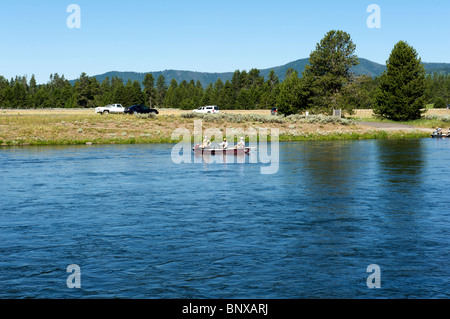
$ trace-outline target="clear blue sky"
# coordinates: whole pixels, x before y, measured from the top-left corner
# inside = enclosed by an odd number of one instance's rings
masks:
[[[348,32],[357,46],[357,55],[379,63],[385,63],[395,43],[403,39],[415,48],[424,62],[450,62],[450,0],[411,1],[401,0],[314,0],[280,0],[276,1],[258,0],[163,0],[129,0],[125,1],[103,0],[20,0],[10,1],[0,0],[0,75],[9,78],[19,75],[35,75],[38,83],[47,82],[51,73],[57,73],[69,79],[76,79],[83,71],[90,75],[97,75],[111,70],[145,72],[175,69],[209,72],[223,72],[256,68],[261,69],[281,65],[302,58],[307,58],[317,43],[329,30],[336,29]],[[70,4],[77,4],[81,9],[81,29],[69,29],[65,21],[71,15],[65,11]],[[370,14],[365,10],[372,3],[381,7],[381,29],[368,29],[366,22]]]

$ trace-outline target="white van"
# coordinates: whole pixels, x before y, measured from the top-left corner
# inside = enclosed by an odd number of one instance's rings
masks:
[[[195,110],[193,110],[193,112],[200,113],[210,113],[212,114],[219,113],[219,107],[215,105],[211,106],[204,106],[199,108]]]

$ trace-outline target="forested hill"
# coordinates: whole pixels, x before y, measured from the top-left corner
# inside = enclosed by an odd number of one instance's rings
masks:
[[[179,83],[185,80],[188,82],[192,80],[195,82],[200,81],[204,88],[211,83],[215,83],[219,78],[224,82],[231,80],[234,72],[218,73],[199,72],[175,70],[166,70],[162,71],[150,72],[156,80],[161,74],[165,77],[166,83],[170,83],[173,78]],[[284,65],[260,70],[261,75],[266,77],[272,69],[282,81],[285,77],[286,71],[290,68],[297,70],[300,76],[308,62],[309,59],[305,58],[288,63]],[[372,77],[380,76],[386,67],[383,65],[361,58],[359,60],[360,64],[352,69],[353,72],[360,75],[368,75]],[[94,76],[100,83],[107,77],[111,78],[115,76],[122,79],[125,83],[129,80],[133,81],[136,80],[140,83],[144,82],[145,74],[148,73],[110,71],[104,74]],[[436,73],[445,75],[450,74],[450,63],[424,63],[427,73]],[[70,81],[73,85],[76,80]]]

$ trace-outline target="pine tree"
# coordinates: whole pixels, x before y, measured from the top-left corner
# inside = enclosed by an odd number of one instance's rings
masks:
[[[160,76],[159,74],[156,84],[156,102],[155,102],[158,107],[162,107],[164,103],[164,99],[168,89],[166,84],[165,81],[165,77],[161,74]]]
[[[111,84],[110,79],[108,76],[101,82],[99,92],[99,96],[96,102],[97,105],[101,105],[103,106],[105,105],[115,103],[111,101]]]
[[[50,90],[48,89],[46,85],[40,85],[35,93],[32,98],[32,103],[34,107],[38,108],[46,108],[51,107],[50,102]]]
[[[9,82],[2,76],[0,76],[0,108],[7,107],[9,106],[9,100],[7,97],[8,93],[6,92],[10,90],[9,86]]]
[[[278,110],[281,114],[288,115],[295,114],[299,112],[305,104],[304,101],[305,100],[304,93],[305,92],[303,88],[301,79],[298,77],[298,73],[295,71],[290,73],[289,77],[284,80],[280,85],[280,90],[277,101],[278,106]]]
[[[235,99],[234,94],[235,96],[235,91],[233,87],[233,84],[228,80],[227,80],[220,91],[219,100],[219,104],[220,108],[225,109],[234,109],[235,107]]]
[[[353,113],[354,109],[373,109],[375,105],[375,92],[378,86],[378,79],[374,79],[368,76],[364,75],[354,77],[348,84],[343,87],[340,93],[337,98],[337,104],[339,109],[344,110],[351,114]]]
[[[27,103],[27,89],[22,82],[23,81],[18,81],[16,80],[12,91],[13,93],[13,102],[11,106],[17,108],[24,108],[28,106]]]
[[[205,90],[201,100],[201,104],[204,105],[211,105],[215,104],[214,97],[214,92],[213,85],[214,84],[210,83]]]
[[[122,99],[124,88],[123,80],[122,79],[117,77],[118,76],[113,76],[111,80],[111,99],[109,103],[119,103],[125,106],[122,101]]]
[[[33,74],[30,80],[30,84],[28,90],[29,94],[31,94],[31,95],[35,93],[36,93],[37,89],[37,83],[35,77],[35,75]]]
[[[146,95],[146,99],[148,102],[151,108],[156,101],[156,97],[157,93],[155,86],[155,81],[153,76],[151,73],[147,73],[143,82],[142,83],[144,87],[144,94]]]
[[[131,105],[138,104],[145,104],[146,98],[146,96],[142,90],[141,83],[140,85],[139,81],[136,80],[132,82],[131,91],[131,99],[130,103]]]
[[[333,109],[338,108],[337,101],[339,95],[342,89],[351,79],[353,75],[349,70],[358,64],[358,58],[355,54],[356,46],[352,41],[350,36],[347,32],[333,30],[328,32],[322,40],[316,45],[316,50],[311,53],[309,60],[309,65],[306,66],[303,73],[303,77],[310,93],[308,103],[310,107],[315,108],[322,112],[331,113]]]
[[[373,112],[382,117],[397,121],[401,121],[419,119],[423,113],[422,109],[425,104],[425,92],[426,88],[425,69],[415,49],[404,41],[400,41],[395,46],[387,62],[387,68],[380,78],[380,85],[376,93],[376,106]]]
[[[445,101],[442,97],[437,97],[434,104],[434,108],[446,108],[447,105]]]
[[[280,82],[278,77],[275,73],[273,69],[269,73],[268,78],[263,87],[260,99],[261,107],[266,109],[270,109],[274,107],[276,107],[279,90],[279,84]]]
[[[217,105],[221,108],[224,108],[224,105],[221,104],[221,99],[222,91],[224,87],[224,83],[223,82],[219,77],[214,84],[213,90],[214,88],[213,95],[213,101],[215,102],[211,103]]]
[[[92,101],[94,100],[94,96],[90,80],[86,73],[83,72],[80,76],[80,78],[76,80],[75,87],[76,92],[77,96],[76,95],[77,106],[85,108],[92,106]],[[53,95],[53,85],[54,87],[53,75],[51,75],[50,78],[51,79],[50,84],[50,94]]]
[[[179,83],[175,80],[177,79],[172,79],[170,83],[170,85],[166,93],[164,101],[164,107],[167,108],[178,108],[179,106],[179,102],[177,98],[178,84]]]

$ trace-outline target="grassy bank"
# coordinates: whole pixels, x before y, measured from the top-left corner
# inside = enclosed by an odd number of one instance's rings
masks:
[[[438,126],[442,128],[446,128],[450,127],[450,115],[439,116],[437,115],[425,115],[420,119],[408,121],[399,121],[401,122],[391,120],[373,117],[369,118],[359,118],[353,117],[352,119],[356,121],[376,122],[383,123],[388,123],[404,125],[408,125],[415,126],[419,128],[428,128],[431,130]]]
[[[294,116],[285,118],[267,115],[264,111],[246,112],[234,111],[224,112],[218,116],[198,116],[176,110],[161,110],[158,116],[103,115],[94,114],[93,110],[12,110],[0,112],[0,145],[65,145],[94,144],[134,144],[157,143],[174,143],[179,142],[179,137],[172,138],[172,134],[176,128],[186,129],[194,135],[194,121],[202,119],[202,130],[219,129],[224,136],[228,130],[240,130],[245,132],[253,129],[257,131],[262,128],[270,129],[275,128],[279,129],[281,141],[328,140],[371,139],[388,139],[429,137],[429,133],[419,130],[412,130],[404,131],[400,130],[390,131],[369,129],[358,126],[356,122],[350,120],[321,116]]]
[[[406,125],[410,125],[415,126],[419,128],[426,128],[433,129],[438,126],[442,128],[450,128],[450,110],[446,109],[427,109],[424,114],[422,118],[417,120],[398,122],[381,118],[374,116],[372,110],[362,110],[356,111],[354,115],[348,117],[356,121],[377,122],[384,123],[392,123]]]

